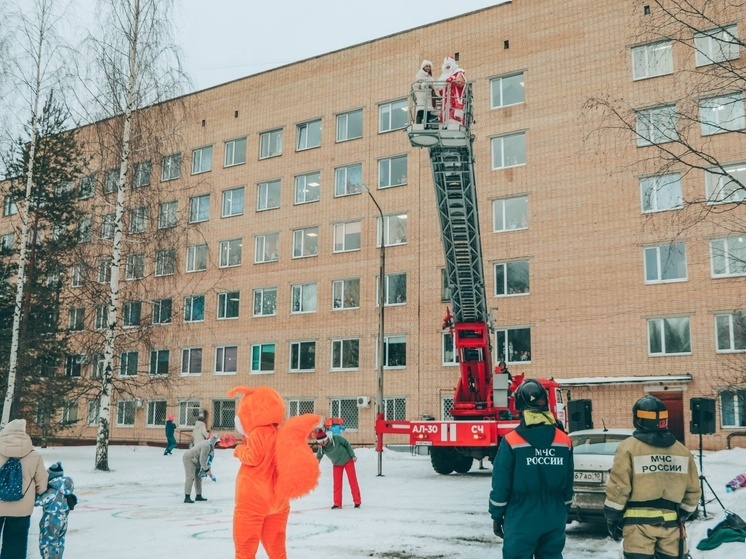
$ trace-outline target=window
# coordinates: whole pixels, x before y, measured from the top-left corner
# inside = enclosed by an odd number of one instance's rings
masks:
[[[217,302],[218,306],[217,319],[228,319],[239,318],[240,291],[237,291],[230,292],[218,293],[218,300]]]
[[[140,207],[129,210],[129,233],[132,234],[142,233],[146,231],[148,219],[148,207]]]
[[[388,420],[407,420],[406,403],[406,398],[384,398],[384,418]]]
[[[389,368],[401,368],[406,366],[406,336],[389,336],[384,338],[384,367]]]
[[[359,194],[362,190],[362,164],[355,164],[335,169],[335,197],[355,194]]]
[[[230,240],[222,241],[219,244],[220,260],[219,265],[221,268],[238,266],[241,264],[242,252],[242,239],[234,239]]]
[[[212,160],[213,146],[208,146],[193,150],[192,159],[192,174],[197,174],[210,171],[212,167]]]
[[[308,173],[310,174],[300,175],[295,177],[295,205],[300,204],[317,201],[319,200],[320,190],[320,172]]]
[[[363,129],[363,113],[361,109],[354,111],[337,115],[336,137],[336,141],[340,142],[362,137]]]
[[[662,41],[632,48],[632,57],[633,79],[635,80],[670,74],[673,72],[672,41]]]
[[[315,408],[314,405],[314,400],[310,399],[292,399],[287,402],[288,417],[291,417],[308,413],[314,413]]]
[[[406,244],[407,238],[407,230],[408,214],[400,214],[398,215],[383,216],[384,238],[384,242],[386,246]],[[379,217],[377,221],[377,234],[376,236],[377,242],[376,246],[380,248],[381,231],[381,221]]]
[[[116,192],[118,188],[119,176],[120,174],[119,169],[112,169],[106,172],[103,186],[104,194],[110,194]]]
[[[525,99],[524,80],[524,73],[519,73],[492,79],[490,83],[491,91],[491,108],[494,109],[517,104],[524,103]]]
[[[711,240],[710,243],[711,263],[712,277],[742,276],[746,274],[746,236],[742,236]]]
[[[153,309],[152,324],[167,324],[171,323],[172,313],[172,298],[163,298],[161,299],[157,299],[153,301]]]
[[[150,185],[151,181],[151,171],[152,165],[150,161],[147,161],[134,164],[133,180],[132,187],[135,188],[141,188]]]
[[[195,296],[188,296],[184,298],[184,322],[198,322],[204,320],[204,295],[199,295]]]
[[[93,174],[82,177],[79,184],[78,195],[79,199],[87,199],[93,196],[95,191],[96,176],[97,175]]]
[[[235,400],[213,400],[213,414],[212,429],[224,429],[233,430],[235,427],[236,405]]]
[[[257,201],[257,211],[262,211],[272,209],[280,208],[280,192],[281,180],[274,180],[258,184]]]
[[[221,346],[216,347],[215,360],[215,373],[221,373],[225,374],[237,372],[237,346]]]
[[[447,271],[444,267],[441,271],[441,301],[445,302],[452,300],[452,294],[449,282]]]
[[[63,403],[61,417],[61,423],[64,425],[74,425],[78,420],[78,401],[64,401]]]
[[[705,175],[708,203],[722,203],[743,202],[746,198],[746,163],[735,164],[737,165],[726,166],[721,169],[715,168],[706,171]]]
[[[124,301],[122,312],[123,316],[123,327],[134,327],[140,325],[142,304],[141,301]]]
[[[127,256],[126,271],[125,276],[127,280],[136,280],[144,278],[145,257],[141,254],[132,254]]]
[[[170,353],[168,349],[162,349],[158,350],[152,350],[150,354],[150,369],[149,374],[152,376],[163,376],[168,375],[169,369],[169,361]]]
[[[244,186],[223,191],[222,206],[222,217],[230,217],[243,214],[244,208]]]
[[[120,356],[120,376],[136,376],[138,368],[138,351],[130,351],[128,352],[122,352]]]
[[[108,309],[106,305],[99,305],[95,307],[95,315],[94,326],[95,330],[102,330],[106,328],[108,321]]]
[[[454,365],[459,363],[458,355],[455,349],[453,337],[450,332],[442,332],[442,365]]]
[[[408,116],[407,99],[402,99],[379,105],[379,133],[405,128],[407,124]]]
[[[186,272],[192,272],[203,271],[207,269],[207,258],[208,248],[206,244],[199,244],[197,245],[192,245],[187,248],[186,267]]]
[[[279,129],[260,134],[260,153],[259,158],[262,159],[282,155],[282,148],[283,130]]]
[[[715,315],[717,350],[719,352],[727,352],[746,351],[746,317],[740,310],[733,313]]]
[[[381,189],[406,184],[407,180],[407,155],[382,159],[378,161],[378,172],[379,176],[378,187]]]
[[[113,238],[115,230],[115,213],[113,212],[104,215],[102,220],[101,235],[101,239],[106,239]]]
[[[17,215],[18,211],[17,203],[15,197],[8,195],[4,197],[4,205],[3,216]]]
[[[237,139],[226,142],[225,147],[225,151],[224,166],[227,167],[246,163],[246,137]]]
[[[5,250],[10,250],[13,248],[15,241],[15,233],[9,233],[3,234],[0,238],[0,249]]]
[[[526,229],[528,226],[527,196],[519,196],[515,197],[495,200],[493,202],[493,232],[501,232],[520,229]]]
[[[330,412],[329,417],[341,417],[348,430],[349,429],[358,429],[359,425],[359,409],[357,406],[357,398],[343,398],[341,399],[330,399]]]
[[[177,219],[178,201],[171,201],[169,202],[161,203],[159,206],[158,229],[162,229],[174,227],[177,225]]]
[[[492,148],[492,169],[494,170],[523,165],[526,165],[526,151],[525,132],[522,132],[513,134],[492,138],[491,142]]]
[[[670,243],[661,245],[646,247],[644,249],[645,283],[656,283],[676,281],[683,281],[687,279],[686,249],[684,243]]]
[[[71,181],[62,181],[56,184],[54,188],[54,192],[56,196],[63,197],[71,192],[73,187]],[[117,175],[118,177],[118,171],[116,171]]]
[[[333,292],[333,309],[355,309],[359,308],[360,294],[360,281],[358,277],[353,279],[337,280],[332,282]]]
[[[279,232],[257,236],[255,242],[255,263],[271,262],[279,260],[278,259]]]
[[[102,379],[105,369],[105,360],[103,354],[94,354],[92,358],[92,366],[91,377],[95,379]]]
[[[334,252],[346,252],[360,249],[361,245],[361,221],[351,221],[353,222],[339,223],[334,225]]]
[[[88,414],[87,421],[89,426],[97,425],[100,419],[99,414],[99,409],[100,403],[98,398],[88,401]]]
[[[320,119],[300,124],[297,127],[297,141],[296,150],[299,151],[321,146],[321,138],[322,122]]]
[[[78,243],[87,243],[91,241],[92,231],[92,220],[89,218],[84,218],[79,221],[78,226]]]
[[[700,110],[701,131],[702,135],[709,135],[745,129],[746,125],[746,117],[744,111],[744,100],[743,93],[738,93],[732,94],[700,100],[699,104]]]
[[[85,309],[84,307],[74,307],[68,310],[68,330],[75,331],[80,331],[84,329]]]
[[[80,354],[72,354],[66,356],[65,367],[65,376],[72,377],[81,377],[82,371],[82,364],[84,360],[84,355]]]
[[[87,270],[85,264],[76,264],[72,266],[71,273],[71,287],[76,288],[81,287],[84,283]]]
[[[303,313],[316,312],[317,304],[317,283],[309,283],[305,284],[293,285],[291,289],[291,298],[292,304],[291,309],[291,313]]]
[[[298,258],[312,256],[316,256],[318,253],[318,227],[309,227],[311,228],[301,229],[293,231],[293,258]]]
[[[209,213],[210,195],[208,194],[203,195],[190,198],[190,211],[189,222],[194,223],[206,221],[209,219]]]
[[[199,400],[187,400],[179,402],[179,412],[178,425],[193,426],[195,423],[197,418],[201,411]]]
[[[502,296],[529,294],[529,260],[520,260],[495,264],[495,296]]]
[[[265,288],[255,289],[253,293],[253,316],[257,317],[264,316],[274,316],[276,313],[276,288],[272,287],[273,288]]]
[[[178,153],[162,157],[162,170],[161,181],[166,181],[176,179],[180,177],[181,157],[181,153]]]
[[[402,304],[406,303],[406,288],[407,284],[406,277],[406,273],[399,273],[397,274],[387,274],[385,279],[384,303],[386,306]],[[379,282],[377,277],[377,294],[376,302],[380,301],[380,297],[378,289],[380,288]]]
[[[497,329],[495,333],[497,356],[497,362],[502,361],[510,363],[531,361],[531,333],[530,328],[511,328],[507,329]]]
[[[167,415],[167,400],[152,400],[147,402],[147,412],[146,425],[150,427],[161,427],[165,426]]]
[[[696,66],[702,66],[724,61],[737,59],[740,56],[739,49],[740,42],[736,25],[731,25],[697,33],[694,34],[695,59]]]
[[[642,204],[642,212],[647,213],[675,209],[680,209],[683,205],[683,199],[681,177],[679,173],[668,174],[648,177],[640,179],[640,184]]]
[[[181,374],[200,374],[202,371],[202,347],[198,348],[188,348],[182,349]]]
[[[275,343],[268,343],[266,344],[255,344],[251,346],[251,368],[250,372],[254,374],[261,373],[273,373],[275,365]]]
[[[357,369],[359,366],[359,339],[355,338],[353,339],[342,339],[332,340],[331,345],[331,370],[338,370]]]
[[[97,272],[97,279],[98,283],[106,283],[110,282],[111,276],[111,265],[112,261],[111,258],[103,258],[98,261]]]
[[[736,389],[720,392],[721,424],[723,428],[746,427],[746,389]]]
[[[135,420],[136,403],[135,400],[122,400],[117,402],[117,413],[116,426],[134,426]]]
[[[300,341],[290,343],[290,364],[289,368],[291,372],[308,371],[314,370],[315,366],[315,341]]]
[[[159,277],[173,275],[175,272],[175,249],[164,249],[162,250],[156,250],[155,276]]]
[[[637,111],[636,116],[636,124],[637,146],[645,146],[664,143],[677,140],[679,138],[677,129],[678,117],[676,111],[675,105],[668,105]]]
[[[648,319],[648,333],[649,355],[665,355],[686,354],[691,353],[690,326],[690,317],[672,317],[670,318],[662,318]]]

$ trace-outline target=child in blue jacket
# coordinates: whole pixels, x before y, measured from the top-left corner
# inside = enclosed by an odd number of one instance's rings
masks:
[[[74,488],[73,480],[65,475],[61,463],[59,461],[48,468],[49,477],[48,488],[44,493],[36,497],[36,505],[42,507],[43,512],[40,522],[40,534],[39,538],[40,552],[42,559],[61,559],[63,555],[70,508],[67,496],[71,496],[72,502],[76,501],[73,494]]]

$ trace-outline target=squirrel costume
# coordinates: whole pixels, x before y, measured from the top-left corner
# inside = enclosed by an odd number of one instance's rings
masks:
[[[236,428],[245,438],[235,449],[234,456],[242,462],[236,478],[236,488],[233,531],[236,559],[255,559],[260,540],[270,559],[286,559],[286,529],[290,508],[290,499],[306,495],[317,485],[320,474],[318,460],[307,443],[308,435],[321,421],[320,415],[308,414],[292,417],[285,421],[285,401],[276,391],[268,387],[252,387],[240,386],[228,391],[229,396],[244,394],[237,407]]]

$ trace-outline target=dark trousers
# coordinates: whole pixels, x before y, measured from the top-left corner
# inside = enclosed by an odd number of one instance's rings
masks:
[[[506,532],[503,544],[503,559],[526,559],[530,558],[539,559],[561,559],[565,541],[565,530],[564,526],[542,533],[533,526],[525,526],[517,533],[510,533]]]
[[[2,548],[0,552],[0,559],[26,559],[27,555],[28,533],[30,525],[30,516],[22,517],[0,517],[0,529],[2,532]]]

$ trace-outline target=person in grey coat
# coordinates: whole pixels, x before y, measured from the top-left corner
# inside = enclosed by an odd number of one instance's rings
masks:
[[[197,418],[192,431],[192,442],[190,447],[194,447],[199,443],[203,441],[208,439],[209,435],[209,431],[207,429],[205,421],[206,421],[206,417],[204,412],[201,412]]]
[[[184,503],[193,503],[196,501],[206,501],[207,499],[202,496],[202,480],[204,476],[211,475],[211,464],[214,454],[215,446],[219,440],[219,435],[213,435],[208,439],[200,442],[183,454],[183,460],[185,475],[185,483],[184,490],[185,496]],[[196,496],[194,500],[191,499],[192,486],[196,492]]]

